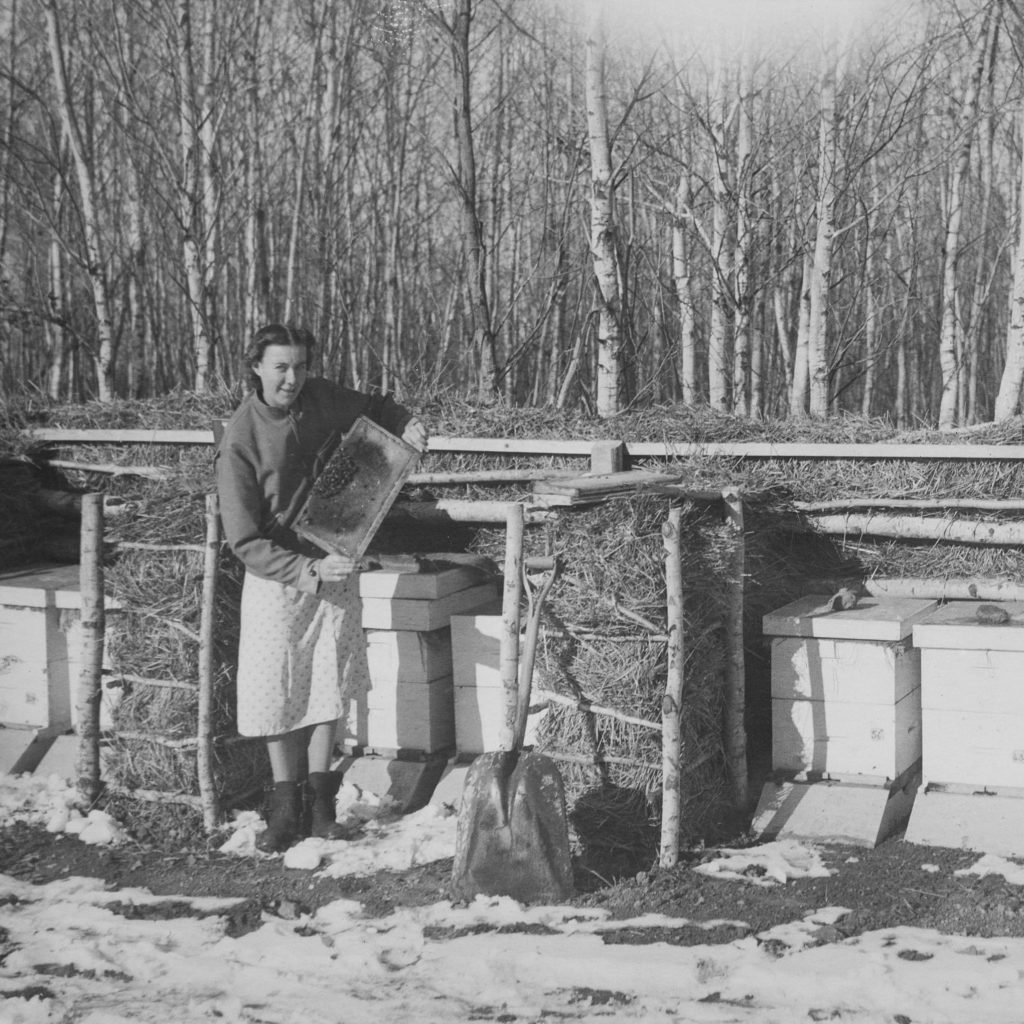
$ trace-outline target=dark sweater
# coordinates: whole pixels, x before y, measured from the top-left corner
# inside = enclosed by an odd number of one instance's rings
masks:
[[[399,437],[412,415],[388,396],[365,394],[320,378],[309,378],[293,406],[286,411],[269,407],[254,393],[246,397],[226,425],[215,459],[221,518],[228,543],[250,573],[313,593],[318,581],[309,571],[311,563],[324,555],[315,545],[301,539],[291,527],[314,481],[342,437],[362,414]]]

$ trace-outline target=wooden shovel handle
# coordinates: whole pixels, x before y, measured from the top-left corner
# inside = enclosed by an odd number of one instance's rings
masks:
[[[532,680],[543,605],[559,571],[559,562],[557,556],[543,559],[528,559],[524,568],[535,571],[539,568],[548,572],[543,581],[535,591],[530,588],[528,581],[524,583],[528,595],[530,608],[521,654],[518,681],[518,698],[513,749],[521,748],[525,734],[532,686]]]

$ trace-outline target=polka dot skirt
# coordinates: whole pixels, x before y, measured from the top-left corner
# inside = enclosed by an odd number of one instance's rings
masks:
[[[365,637],[362,629],[358,574],[341,583],[322,583],[316,595],[246,573],[242,591],[237,695],[239,735],[269,736],[340,718],[344,702],[364,695],[369,685]]]

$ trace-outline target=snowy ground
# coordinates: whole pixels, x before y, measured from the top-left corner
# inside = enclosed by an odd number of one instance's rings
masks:
[[[847,913],[842,907],[824,907],[806,919],[728,944],[696,946],[605,944],[603,936],[619,928],[679,927],[687,922],[653,915],[614,922],[602,911],[565,907],[522,907],[504,898],[479,899],[467,908],[444,903],[397,910],[386,918],[364,918],[360,904],[342,899],[296,921],[267,917],[255,930],[234,939],[227,934],[230,900],[154,896],[143,890],[109,890],[97,879],[70,878],[37,886],[0,874],[0,1022],[74,1022],[80,1024],[235,1022],[418,1024],[459,1021],[571,1021],[778,1022],[815,1021],[984,1024],[1019,1024],[1024,1018],[1024,940],[953,937],[922,929],[896,928],[815,946],[815,935]],[[365,839],[346,844],[308,844],[290,855],[296,866],[335,873],[360,864],[403,866],[453,854],[454,819],[432,809],[397,821],[372,824]],[[76,832],[84,842],[117,842],[120,829],[108,818],[80,819],[73,810],[73,795],[62,779],[0,779],[0,825],[17,817]],[[726,851],[700,869],[734,880],[737,888],[828,872],[815,849],[790,842],[769,844],[752,851]],[[987,856],[970,869],[1024,884],[1019,866]],[[255,825],[244,819],[226,842],[239,853],[242,872]],[[188,902],[192,915],[159,920],[159,905]],[[752,862],[764,870],[751,876]]]

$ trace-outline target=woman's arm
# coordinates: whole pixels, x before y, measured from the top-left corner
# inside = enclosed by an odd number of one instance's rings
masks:
[[[274,531],[286,529],[272,522],[263,522],[265,504],[254,466],[236,449],[229,445],[218,450],[215,463],[221,517],[226,538],[232,550],[250,572],[306,592],[315,592],[319,584],[318,559],[309,557],[275,542]]]

